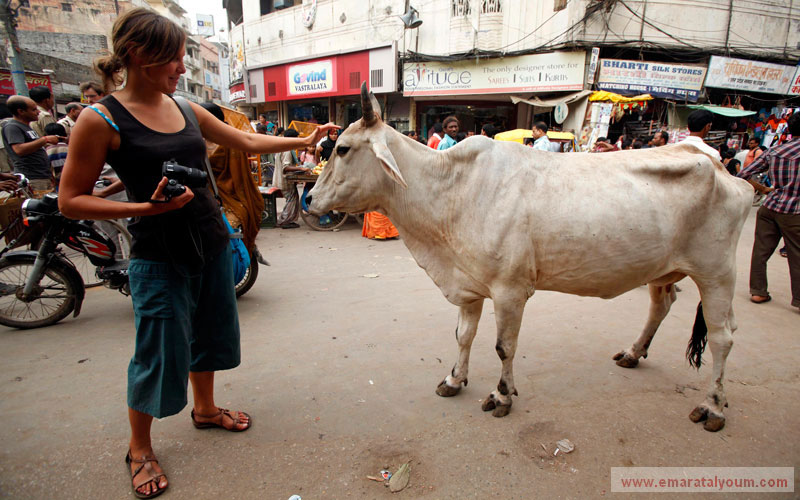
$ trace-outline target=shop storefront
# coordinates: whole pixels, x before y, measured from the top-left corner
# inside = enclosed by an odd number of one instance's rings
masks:
[[[499,130],[506,130],[529,127],[534,117],[526,104],[512,101],[510,96],[523,100],[535,96],[545,95],[552,97],[584,89],[585,51],[574,52],[559,52],[511,57],[500,59],[463,60],[448,62],[421,62],[405,63],[403,67],[403,96],[411,99],[409,127],[418,130],[426,138],[435,123],[440,122],[448,115],[454,115],[460,120],[462,131],[472,131],[478,134],[483,125],[489,123]]]
[[[359,119],[361,115],[360,90],[363,81],[368,81],[368,88],[379,96],[396,91],[396,50],[393,46],[290,63],[249,70],[250,102],[257,104],[259,110],[274,111],[280,125],[286,127],[292,120],[313,123],[325,123],[329,121],[345,126]]]

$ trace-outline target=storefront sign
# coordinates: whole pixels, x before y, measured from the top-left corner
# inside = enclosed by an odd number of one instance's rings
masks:
[[[230,87],[229,92],[230,90],[230,95],[229,102],[233,103],[245,100],[246,98],[246,94],[245,90],[244,83],[240,83]]]
[[[786,93],[790,95],[800,95],[800,66],[797,66],[796,70]]]
[[[583,90],[585,60],[585,52],[580,52],[558,52],[525,56],[481,60],[477,63],[472,59],[446,63],[435,62],[405,63],[403,70],[404,96],[434,96],[468,94],[540,92],[576,90]]]
[[[0,95],[15,95],[16,92],[10,70],[0,69]],[[26,72],[25,77],[26,83],[29,89],[38,86],[46,86],[52,90],[52,87],[49,75]]]
[[[290,95],[315,94],[323,92],[330,92],[335,90],[333,68],[332,60],[321,60],[313,63],[289,66],[288,69],[288,91]]]
[[[599,47],[593,47],[591,52],[589,68],[588,69],[587,82],[590,86],[594,84],[596,72],[599,60],[599,55],[600,51]]]
[[[768,93],[783,94],[787,93],[792,77],[795,73],[795,67],[762,62],[716,56],[712,56],[709,65],[708,74],[704,86],[754,91]]]
[[[600,71],[597,85],[599,89],[619,93],[625,95],[649,94],[655,97],[668,98],[696,102],[706,74],[706,68],[702,66],[670,64],[655,62],[609,59],[600,59]]]

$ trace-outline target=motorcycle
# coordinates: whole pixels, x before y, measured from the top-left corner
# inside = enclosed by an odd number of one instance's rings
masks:
[[[22,216],[26,229],[0,253],[0,324],[21,329],[35,328],[52,325],[72,313],[74,318],[79,315],[85,295],[85,284],[81,275],[62,249],[61,244],[87,257],[92,265],[96,266],[96,276],[106,288],[114,289],[127,296],[130,292],[128,277],[128,260],[117,257],[116,243],[93,220],[73,220],[65,217],[58,211],[58,196],[52,192],[40,199],[26,199],[22,206]],[[240,282],[236,284],[237,298],[251,288],[258,274],[258,263],[263,261],[257,249],[253,250],[250,267]],[[9,251],[17,241],[26,238],[26,234],[39,228],[45,232],[35,245],[35,250]]]

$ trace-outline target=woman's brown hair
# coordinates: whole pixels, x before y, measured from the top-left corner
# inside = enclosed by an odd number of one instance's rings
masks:
[[[124,82],[122,71],[130,66],[133,56],[137,56],[148,62],[141,67],[149,67],[165,64],[173,60],[185,43],[186,33],[182,28],[170,20],[149,9],[139,7],[126,12],[117,19],[112,28],[112,53],[95,61],[95,70],[101,75],[106,93],[111,92]]]

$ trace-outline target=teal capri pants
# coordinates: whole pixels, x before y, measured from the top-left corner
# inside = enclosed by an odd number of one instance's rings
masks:
[[[240,335],[230,245],[226,245],[223,251],[200,269],[192,273],[176,269],[171,263],[132,258],[129,267],[129,278],[135,318],[136,336],[135,352],[129,364],[127,400],[129,408],[160,418],[176,414],[187,405],[188,372],[216,371],[234,368],[240,364]]]

